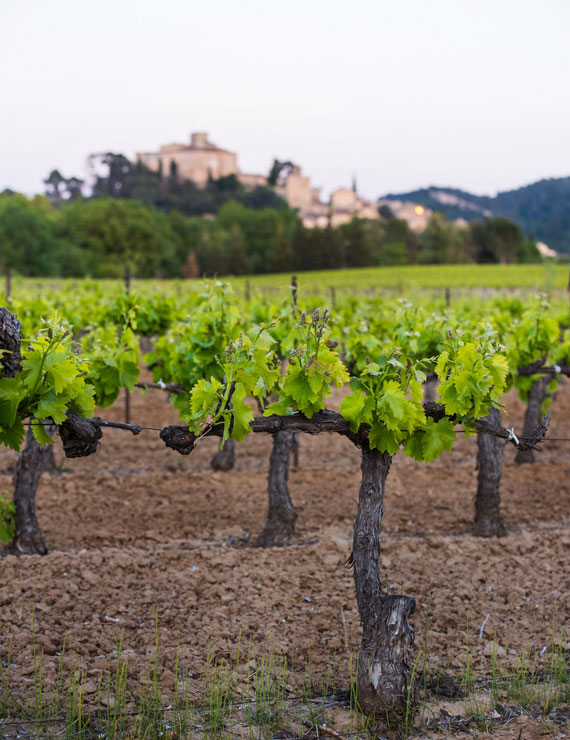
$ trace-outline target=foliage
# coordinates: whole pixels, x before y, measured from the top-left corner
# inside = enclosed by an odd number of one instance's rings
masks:
[[[223,382],[211,376],[207,381],[204,377],[196,383],[190,395],[190,415],[181,415],[189,424],[190,429],[199,436],[208,428],[219,423],[223,424],[222,446],[230,435],[237,441],[242,441],[251,430],[249,424],[253,417],[253,411],[244,399],[251,397],[256,399],[262,405],[267,397],[274,389],[279,377],[279,359],[271,349],[274,341],[264,327],[255,327],[246,333],[240,333],[236,343],[230,340],[225,353],[225,360],[218,358]]]
[[[246,189],[234,175],[214,179],[210,178],[204,188],[199,187],[190,181],[179,180],[175,167],[168,173],[156,172],[149,169],[141,162],[131,162],[123,154],[109,152],[101,155],[92,155],[91,159],[93,166],[98,172],[93,189],[93,198],[108,197],[123,199],[135,199],[164,211],[177,210],[187,216],[196,216],[216,213],[224,203],[232,200],[252,209],[269,207],[279,209],[287,208],[286,203],[269,188],[257,187],[251,191]]]
[[[56,317],[46,323],[36,337],[25,338],[21,371],[11,378],[0,378],[0,443],[19,451],[25,432],[23,420],[29,417],[33,418],[32,429],[36,440],[42,444],[51,444],[52,440],[46,432],[42,422],[49,420],[61,425],[66,419],[67,410],[82,416],[91,417],[94,406],[94,389],[86,380],[87,362],[73,353],[69,331],[65,330],[61,321]]]
[[[447,414],[460,420],[466,429],[471,428],[474,421],[485,416],[491,407],[500,408],[500,398],[507,388],[507,379],[509,368],[506,358],[502,351],[504,347],[495,340],[496,331],[488,325],[481,336],[473,338],[465,335],[460,330],[450,337],[448,348],[442,352],[437,361],[435,371],[440,381],[439,394]]]
[[[519,229],[503,218],[463,229],[445,222],[439,214],[434,215],[424,233],[419,236],[402,220],[391,218],[368,221],[356,218],[336,228],[306,228],[294,212],[271,199],[272,191],[263,188],[236,194],[233,179],[225,178],[210,182],[205,190],[197,190],[200,198],[210,188],[220,197],[219,204],[212,210],[218,215],[205,217],[199,209],[194,215],[180,203],[153,202],[125,181],[120,172],[133,166],[123,158],[114,162],[106,181],[94,190],[97,197],[85,198],[50,194],[54,206],[45,198],[37,197],[30,200],[19,194],[7,193],[0,195],[0,257],[4,267],[23,274],[35,276],[66,276],[121,277],[127,267],[139,278],[160,277],[239,275],[277,271],[329,269],[419,263],[484,262],[528,262],[540,259],[533,243],[524,240]],[[196,187],[191,183],[178,183],[175,188]]]
[[[86,272],[95,277],[122,277],[127,266],[135,274],[141,277],[157,277],[175,274],[178,267],[176,241],[167,217],[154,209],[135,201],[125,201],[108,198],[101,198],[84,202],[78,202],[62,207],[57,224],[59,231],[65,239],[78,246],[85,256]]]
[[[338,388],[345,384],[349,378],[347,370],[334,349],[338,346],[338,342],[329,339],[328,325],[329,317],[328,309],[321,310],[316,308],[308,318],[305,312],[300,313],[298,325],[304,337],[304,343],[289,351],[287,370],[279,389],[279,401],[268,406],[263,415],[279,414],[284,415],[291,413],[290,409],[295,409],[310,418],[318,411],[324,409],[324,399],[331,395],[331,384]]]
[[[112,325],[106,325],[95,328],[81,339],[81,345],[82,355],[88,359],[88,369],[85,380],[93,386],[96,404],[103,408],[111,405],[117,398],[121,389],[125,388],[132,391],[139,378],[139,346],[138,341],[131,327],[127,326],[121,329]]]
[[[223,379],[223,368],[219,362],[224,355],[229,342],[237,339],[240,331],[240,312],[230,288],[227,284],[218,282],[210,288],[205,285],[203,291],[199,296],[199,302],[188,319],[174,324],[170,330],[156,341],[153,351],[145,356],[145,360],[151,369],[155,382],[175,383],[189,392],[201,378]],[[187,409],[188,397],[186,392],[172,397],[173,404],[182,412]]]
[[[493,406],[499,407],[502,394],[514,383],[524,399],[537,376],[519,377],[518,369],[532,363],[567,364],[570,353],[567,307],[555,312],[544,300],[529,304],[515,297],[478,301],[457,299],[448,307],[441,296],[418,303],[375,296],[336,296],[334,322],[318,296],[308,296],[302,312],[294,301],[265,296],[242,299],[223,282],[199,286],[199,292],[159,291],[127,295],[96,284],[62,287],[39,298],[35,291],[9,302],[11,310],[16,310],[24,325],[22,373],[0,380],[0,442],[19,448],[23,434],[22,420],[28,416],[61,424],[69,410],[90,413],[95,402],[104,407],[115,401],[121,388],[132,389],[139,376],[139,335],[154,335],[152,351],[145,357],[156,382],[177,385],[182,392],[171,395],[174,405],[199,435],[209,423],[225,424],[227,434],[241,439],[252,415],[245,398],[256,399],[266,414],[302,413],[309,418],[324,408],[332,386],[341,387],[351,377],[352,394],[344,400],[340,410],[355,432],[366,424],[373,447],[392,453],[400,447],[417,459],[430,460],[451,444],[454,435],[448,424],[427,419],[422,406],[421,384],[428,372],[435,372],[440,380],[439,393],[449,421],[462,423],[467,430]],[[43,426],[34,424],[36,438],[48,443]],[[67,317],[45,321],[58,310],[64,310]],[[80,338],[79,345],[72,342],[72,334]]]

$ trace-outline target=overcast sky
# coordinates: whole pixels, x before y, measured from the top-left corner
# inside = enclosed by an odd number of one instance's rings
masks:
[[[570,2],[566,0],[319,0],[159,0],[0,0],[0,185],[29,193],[42,191],[42,179],[55,167],[65,176],[85,176],[85,159],[90,152],[113,151],[127,153],[156,150],[160,144],[186,141],[191,131],[207,131],[216,144],[236,152],[241,171],[267,173],[274,157],[293,160],[325,191],[350,184],[354,173],[361,193],[369,197],[436,184],[490,194],[544,178],[570,175]]]

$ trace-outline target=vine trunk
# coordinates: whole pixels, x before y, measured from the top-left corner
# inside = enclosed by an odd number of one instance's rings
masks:
[[[500,513],[500,485],[502,472],[504,443],[500,438],[484,433],[477,433],[477,449],[478,483],[475,501],[475,518],[472,527],[472,534],[481,537],[504,536],[506,532]],[[499,409],[492,408],[485,420],[494,425],[499,426],[501,422]]]
[[[363,443],[361,467],[362,475],[359,496],[358,511],[354,529],[352,559],[357,600],[362,629],[362,641],[359,656],[357,698],[362,711],[392,725],[403,718],[415,698],[412,683],[412,645],[415,634],[408,621],[415,609],[415,600],[409,596],[387,593],[382,588],[380,569],[380,547],[381,523],[384,510],[384,490],[391,463],[391,455],[370,448]]]
[[[523,436],[531,436],[533,431],[538,428],[542,420],[542,414],[541,410],[546,394],[546,390],[549,380],[548,376],[541,376],[539,380],[535,381],[532,385],[529,395],[526,408],[523,429]],[[520,464],[534,462],[534,455],[532,449],[526,450],[518,450],[514,461]]]
[[[263,529],[257,539],[257,545],[262,547],[281,546],[287,545],[294,534],[297,514],[290,497],[288,486],[288,479],[290,459],[294,446],[296,433],[291,431],[281,431],[273,434],[273,445],[270,457],[268,477],[268,488],[269,500],[267,518]]]

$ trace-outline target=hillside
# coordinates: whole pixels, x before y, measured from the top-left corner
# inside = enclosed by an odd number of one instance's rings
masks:
[[[570,252],[570,177],[546,179],[518,189],[498,193],[495,197],[474,195],[468,192],[452,188],[445,188],[434,186],[406,193],[390,194],[382,197],[393,200],[413,201],[431,209],[443,212],[449,219],[463,218],[470,221],[480,218],[496,216],[504,216],[518,223],[528,236],[544,242],[554,249],[563,252]]]

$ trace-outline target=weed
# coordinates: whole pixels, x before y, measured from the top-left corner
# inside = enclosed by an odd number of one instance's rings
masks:
[[[424,626],[424,637],[423,658],[422,677],[422,681],[424,692],[427,687],[427,671],[429,652],[429,627],[431,612],[432,595],[430,594],[428,602]]]
[[[247,678],[253,680],[253,689],[250,702],[246,711],[246,716],[250,726],[250,737],[253,733],[251,725],[255,724],[261,728],[264,733],[269,732],[269,736],[282,727],[287,707],[287,659],[276,656],[271,645],[269,655],[257,658],[253,663],[253,671]]]
[[[414,704],[412,700],[413,696],[413,689],[415,676],[418,664],[423,651],[420,651],[414,663],[411,674],[406,699],[406,707],[404,719],[404,732],[405,738],[409,737],[410,720],[411,720],[418,709]]]
[[[215,651],[215,644],[209,643],[208,650],[202,708],[204,713],[205,731],[207,736],[213,738],[220,738],[227,722],[231,717],[236,685],[235,677],[227,661],[216,662]]]

